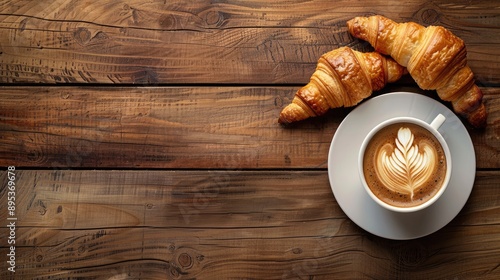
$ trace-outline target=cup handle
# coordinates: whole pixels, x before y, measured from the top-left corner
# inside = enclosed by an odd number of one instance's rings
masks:
[[[446,119],[442,114],[440,114],[435,117],[435,119],[431,122],[430,126],[436,130],[438,130],[441,125],[443,124]]]

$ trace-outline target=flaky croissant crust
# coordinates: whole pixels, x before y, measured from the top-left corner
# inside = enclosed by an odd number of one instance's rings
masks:
[[[467,66],[466,55],[466,48],[464,42],[445,28],[440,26],[433,26],[425,27],[413,22],[397,23],[385,17],[378,15],[369,17],[357,17],[347,22],[350,33],[354,36],[369,42],[377,52],[389,55],[401,65],[407,67],[408,71],[420,88],[428,90],[436,90],[439,97],[443,100],[451,102],[455,112],[465,117],[475,127],[485,127],[487,115],[485,107],[482,101],[483,95],[480,89],[475,85],[472,70]]]
[[[353,50],[348,47],[342,47],[331,51],[322,55],[318,61],[316,69],[311,78],[309,83],[297,91],[291,103],[280,112],[279,123],[286,124],[325,114],[330,108],[347,107],[354,106],[364,99],[371,95],[373,91],[379,90],[388,83],[396,81],[405,73],[405,69],[392,59],[383,56],[375,52],[367,53],[363,53]]]

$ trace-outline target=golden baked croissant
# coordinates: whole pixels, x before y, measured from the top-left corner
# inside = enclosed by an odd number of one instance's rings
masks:
[[[391,58],[385,57],[376,52],[366,53],[358,52],[347,47],[343,47],[329,52],[322,55],[318,62],[317,67],[311,78],[309,83],[297,91],[291,103],[280,112],[279,123],[286,124],[306,119],[310,117],[324,115],[330,108],[347,107],[354,106],[365,98],[371,95],[373,91],[379,90],[389,82],[393,82],[397,80],[405,73],[405,69]]]
[[[438,95],[442,100],[451,101],[454,111],[467,119],[474,127],[483,127],[486,123],[487,114],[482,99],[483,95],[480,89],[475,85],[472,71],[467,65],[465,43],[442,26],[431,26],[425,27],[413,22],[397,23],[380,15],[367,17],[357,17],[347,22],[350,33],[355,37],[369,42],[376,51],[389,55],[401,65],[407,67],[408,71],[421,89],[428,90],[436,90]]]

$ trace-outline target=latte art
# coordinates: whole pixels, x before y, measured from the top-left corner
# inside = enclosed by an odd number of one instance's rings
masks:
[[[381,148],[376,156],[376,173],[383,184],[391,191],[404,194],[408,194],[412,201],[414,197],[414,191],[418,189],[426,183],[433,174],[437,159],[437,153],[434,147],[429,142],[421,141],[420,145],[414,144],[414,136],[409,128],[403,127],[398,130],[397,137],[394,144],[387,143]]]
[[[425,128],[416,124],[408,122],[399,122],[385,126],[372,135],[363,153],[363,175],[367,186],[376,197],[387,204],[398,207],[411,207],[419,205],[431,199],[440,190],[447,175],[447,161],[443,147],[435,136]]]

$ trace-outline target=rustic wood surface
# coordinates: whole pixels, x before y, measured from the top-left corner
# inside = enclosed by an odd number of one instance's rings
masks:
[[[0,217],[0,279],[500,279],[500,3],[496,1],[427,1],[419,0],[397,1],[310,0],[190,1],[72,1],[68,0],[18,1],[0,0]],[[475,148],[477,172],[471,196],[458,216],[442,229],[426,237],[403,241],[388,240],[368,233],[352,222],[339,206],[331,190],[327,169],[328,150],[337,127],[353,108],[342,108],[286,128],[277,124],[278,113],[292,99],[294,92],[308,81],[321,54],[344,45],[366,52],[372,48],[348,34],[345,22],[357,15],[383,14],[397,21],[414,21],[424,25],[443,25],[464,40],[467,46],[469,64],[483,93],[489,116],[486,129],[475,129],[465,123]],[[408,76],[373,95],[396,91],[411,91],[437,99],[434,91],[421,91]],[[9,184],[15,181],[15,231],[9,230]],[[9,271],[12,249],[15,244],[15,272]],[[14,181],[9,173],[8,166],[16,166]]]
[[[332,110],[325,116],[286,128],[281,127],[276,121],[282,107],[290,102],[297,88],[288,86],[280,87],[269,86],[251,87],[114,87],[110,88],[78,87],[4,87],[0,104],[5,121],[1,123],[3,127],[0,166],[10,165],[36,167],[77,168],[234,168],[326,168],[328,152],[334,132],[339,124],[351,109]],[[500,121],[500,88],[482,88],[489,111],[488,126],[483,130],[469,129],[475,148],[478,168],[494,168],[499,166],[500,160]],[[391,85],[377,94],[395,90],[405,90],[416,91],[415,88]],[[435,97],[435,92],[418,91]]]

